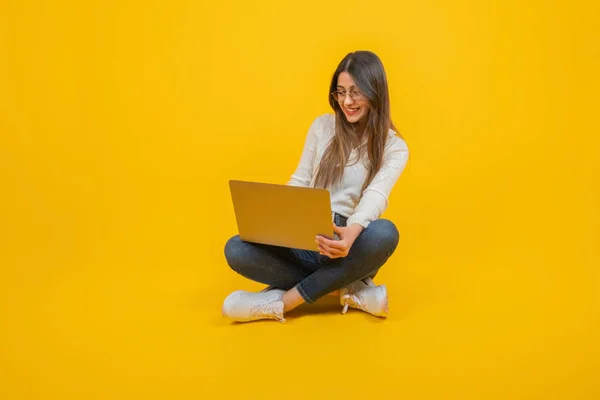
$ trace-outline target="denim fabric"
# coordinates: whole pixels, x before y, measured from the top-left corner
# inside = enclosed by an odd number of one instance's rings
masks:
[[[346,257],[334,259],[321,255],[316,251],[311,251],[246,242],[242,241],[237,235],[228,240],[225,246],[225,256],[229,265],[233,270],[247,278],[274,287],[286,290],[295,287],[307,303],[312,303],[321,297],[361,279],[374,276],[395,250],[399,241],[399,232],[391,221],[384,219],[377,219],[369,224],[356,239]],[[339,226],[346,226],[347,218],[334,213],[334,222]]]

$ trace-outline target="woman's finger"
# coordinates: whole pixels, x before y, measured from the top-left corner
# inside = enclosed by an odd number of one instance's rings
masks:
[[[319,246],[323,246],[324,248],[329,249],[334,248],[334,246],[332,246],[329,240],[322,237],[318,237],[315,241]]]
[[[340,251],[336,249],[333,249],[327,246],[319,245],[319,250],[326,253],[330,255],[336,255],[340,254]]]
[[[336,248],[334,249],[344,250],[344,244],[339,240],[332,240],[322,237],[321,237],[318,243],[322,245],[324,245],[330,248]]]
[[[331,254],[320,248],[319,250],[319,254],[330,258],[335,258],[335,256]]]
[[[338,258],[345,257],[348,255],[348,251],[330,248],[319,245],[319,248],[323,255],[325,252],[326,254],[329,258]]]
[[[342,227],[336,226],[338,225],[333,224],[333,228],[334,232],[338,234],[338,235],[343,233],[344,232],[344,228]]]

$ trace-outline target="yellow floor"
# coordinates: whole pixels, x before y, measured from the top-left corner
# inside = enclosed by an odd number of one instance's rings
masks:
[[[109,264],[13,271],[12,282],[3,282],[1,294],[2,391],[7,399],[144,399],[239,398],[360,398],[379,394],[386,398],[432,399],[598,399],[599,336],[597,286],[593,288],[581,269],[574,268],[567,273],[554,267],[514,262],[499,265],[484,257],[465,257],[464,262],[449,261],[436,267],[402,256],[403,245],[382,272],[378,280],[388,285],[391,315],[385,322],[355,310],[341,316],[339,306],[330,298],[290,313],[285,324],[270,321],[231,325],[220,318],[221,299],[234,288],[260,289],[229,272],[218,251],[189,262],[174,259]]]
[[[120,0],[93,2],[23,0],[0,4],[0,400],[268,399],[583,400],[600,400],[600,159],[598,7],[594,2],[497,0],[365,1],[161,1]],[[271,322],[231,325],[222,320],[219,307],[227,294],[236,289],[259,290],[261,286],[244,280],[226,267],[222,245],[237,231],[227,181],[234,178],[284,184],[296,168],[307,130],[316,116],[330,111],[326,98],[332,72],[346,53],[360,49],[372,50],[382,58],[388,77],[393,120],[410,146],[410,161],[390,199],[385,216],[399,225],[400,247],[376,279],[389,288],[390,316],[385,322],[353,310],[344,316],[330,299],[289,314],[285,324]]]

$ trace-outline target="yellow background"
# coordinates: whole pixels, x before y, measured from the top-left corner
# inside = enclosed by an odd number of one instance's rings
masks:
[[[315,1],[185,1],[2,1],[0,10],[0,399],[380,398],[431,399],[600,399],[599,244],[600,237],[599,90],[598,9],[578,1]],[[223,244],[236,230],[227,179],[285,183],[296,166],[309,124],[326,111],[329,79],[341,57],[356,49],[371,49],[381,57],[388,73],[394,121],[411,147],[411,160],[393,193],[386,216],[401,230],[401,244],[377,279],[389,287],[391,316],[383,322],[355,310],[344,317],[330,300],[299,310],[283,325],[271,321],[231,326],[220,317],[221,300],[233,289],[261,289],[230,271],[223,257]]]

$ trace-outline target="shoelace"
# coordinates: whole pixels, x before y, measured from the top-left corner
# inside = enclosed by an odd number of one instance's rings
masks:
[[[341,298],[345,300],[343,309],[341,314],[346,314],[349,306],[357,307],[360,309],[364,310],[364,306],[363,303],[364,301],[362,297],[358,295],[358,291],[348,291],[350,292]],[[377,286],[373,282],[371,278],[365,278],[361,281],[368,287],[372,287]]]
[[[344,306],[341,314],[345,314],[347,311],[349,306],[359,307],[357,308],[363,309],[362,298],[354,293],[350,293],[343,296],[344,301],[345,299]]]
[[[265,303],[252,305],[250,311],[250,318],[254,319],[255,318],[266,318],[275,319],[283,323],[285,320],[282,315],[280,316],[274,306],[276,304],[273,302],[270,303]]]

